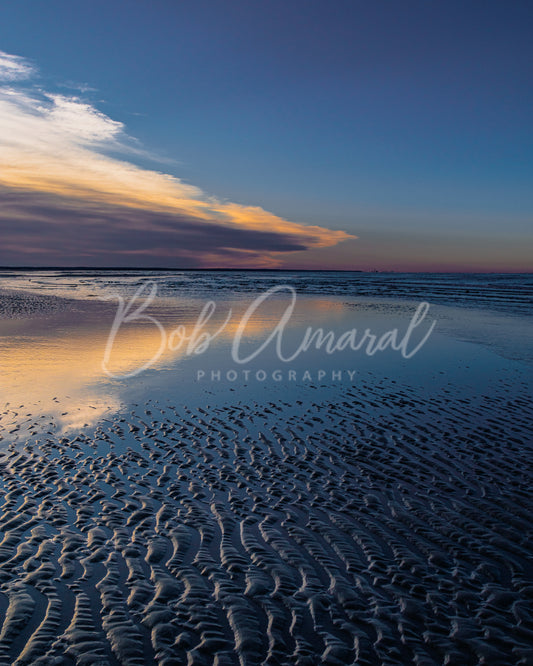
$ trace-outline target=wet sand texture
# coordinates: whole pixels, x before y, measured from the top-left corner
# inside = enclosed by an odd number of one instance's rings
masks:
[[[491,387],[490,395],[473,400],[443,394],[428,400],[407,387],[368,385],[344,391],[334,405],[319,400],[307,405],[283,402],[260,405],[252,402],[193,410],[150,402],[98,428],[95,435],[59,439],[50,435],[20,450],[12,446],[0,457],[0,613],[0,664],[39,665],[256,664],[533,664],[533,614],[530,407],[525,399],[507,399],[505,386]]]

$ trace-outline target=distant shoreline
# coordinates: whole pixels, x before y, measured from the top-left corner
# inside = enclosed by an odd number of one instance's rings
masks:
[[[519,271],[513,272],[489,271],[399,271],[348,269],[318,269],[288,268],[182,268],[156,267],[93,267],[89,266],[79,267],[51,266],[0,266],[0,273],[18,271],[34,272],[47,271],[57,271],[80,272],[88,271],[99,272],[152,272],[156,271],[165,272],[234,272],[238,273],[245,272],[268,273],[354,273],[370,275],[478,275],[533,275],[533,271]]]

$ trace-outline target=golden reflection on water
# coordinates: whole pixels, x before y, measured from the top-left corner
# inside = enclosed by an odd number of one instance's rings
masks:
[[[117,412],[123,405],[122,391],[124,379],[146,365],[155,370],[171,368],[192,350],[186,347],[205,303],[199,302],[196,308],[185,309],[176,314],[166,308],[152,313],[164,332],[153,322],[132,322],[121,325],[107,357],[107,364],[103,363],[115,312],[108,307],[100,316],[85,317],[79,310],[70,317],[64,315],[44,319],[8,320],[0,321],[1,401],[4,406],[0,413],[0,435],[21,438],[38,419],[45,428],[67,433],[95,425],[103,418]],[[294,314],[287,323],[287,328],[311,324],[330,328],[334,320],[343,317],[342,303],[327,299],[307,298],[298,301]],[[213,334],[226,320],[230,306],[233,314],[211,343],[211,347],[227,347],[227,353],[245,310],[253,299],[235,303],[223,302],[218,304],[211,318],[197,333]],[[267,301],[249,319],[243,333],[243,339],[261,338],[273,330],[287,306],[287,300]],[[180,336],[172,335],[179,325],[186,338],[178,349],[176,343]]]

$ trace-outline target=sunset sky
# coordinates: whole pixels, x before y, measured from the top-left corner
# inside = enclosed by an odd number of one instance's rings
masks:
[[[463,271],[533,271],[533,4],[529,2],[460,1],[249,0],[120,1],[20,0],[0,5],[0,266],[245,267]]]

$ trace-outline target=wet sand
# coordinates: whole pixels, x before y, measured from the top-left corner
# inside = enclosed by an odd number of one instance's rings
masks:
[[[504,374],[472,391],[460,391],[445,380],[431,390],[399,378],[366,375],[354,386],[307,385],[305,397],[277,392],[275,400],[238,389],[215,401],[205,393],[203,403],[188,404],[176,395],[163,400],[145,391],[143,399],[100,417],[95,428],[61,431],[55,415],[38,417],[28,406],[7,401],[0,415],[0,423],[13,425],[4,435],[0,460],[0,664],[78,665],[265,664],[533,664],[533,590],[531,489],[533,412],[529,387]],[[21,422],[33,436],[19,436]]]

